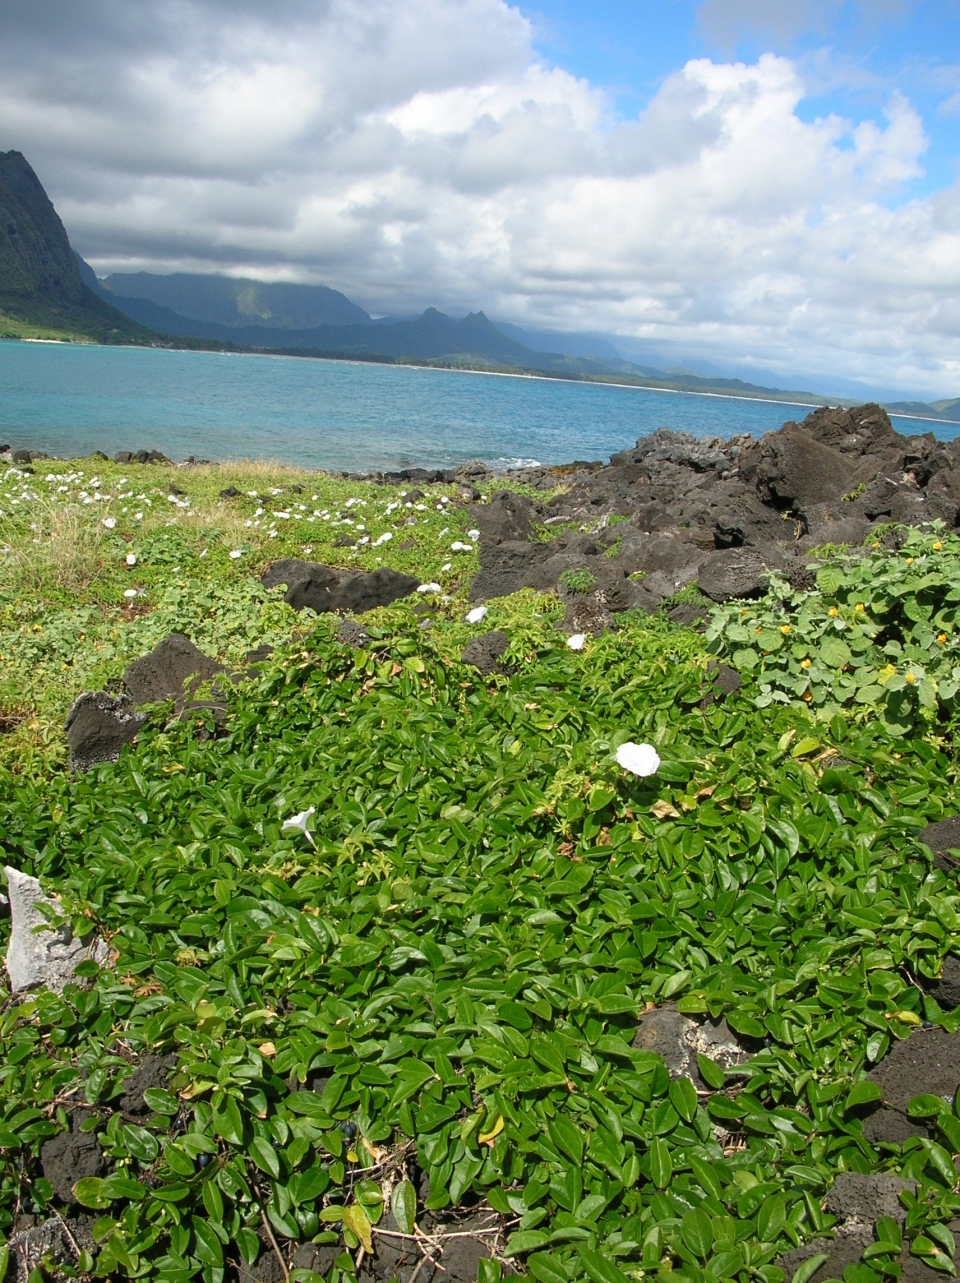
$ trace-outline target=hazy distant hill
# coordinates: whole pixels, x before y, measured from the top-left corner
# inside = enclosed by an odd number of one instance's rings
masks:
[[[328,325],[371,324],[371,319],[367,312],[338,291],[322,285],[267,283],[251,279],[187,273],[159,274],[141,272],[128,274],[114,273],[100,282],[101,290],[115,297],[116,306],[129,313],[131,300],[145,300],[176,315],[219,327],[234,329],[252,327],[294,331]],[[141,310],[140,316],[150,314]]]
[[[888,411],[895,414],[914,415],[951,422],[960,422],[960,398],[927,403],[910,401],[888,403],[886,407]]]
[[[20,337],[57,336],[95,339],[101,342],[144,342],[152,336],[110,305],[84,283],[62,222],[33,170],[20,151],[0,152],[0,333]]]

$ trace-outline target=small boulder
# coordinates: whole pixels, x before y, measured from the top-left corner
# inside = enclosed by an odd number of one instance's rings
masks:
[[[70,752],[69,765],[72,771],[86,771],[97,763],[117,761],[124,745],[132,741],[148,718],[136,712],[132,701],[126,696],[113,696],[103,691],[82,693],[72,705],[65,722],[65,730]]]
[[[222,499],[238,498],[241,492],[235,487],[232,485],[221,490],[219,496]]]
[[[900,1195],[905,1192],[914,1193],[917,1187],[915,1180],[902,1178],[888,1173],[873,1174],[852,1172],[844,1172],[837,1177],[825,1200],[826,1209],[843,1222],[853,1221],[872,1224],[881,1216],[888,1217],[897,1221],[902,1225],[906,1218],[906,1209],[900,1199]]]
[[[960,816],[952,816],[928,825],[917,836],[934,854],[934,865],[946,872],[956,871],[960,866],[960,856],[950,854],[954,851],[960,852]]]
[[[72,1187],[80,1179],[102,1175],[107,1168],[104,1156],[94,1132],[80,1132],[80,1124],[85,1111],[75,1110],[72,1115],[72,1125],[70,1130],[61,1132],[41,1145],[40,1157],[43,1174],[51,1183],[58,1198],[66,1203],[77,1203]]]
[[[911,1099],[917,1094],[931,1094],[952,1102],[960,1085],[960,1032],[951,1034],[938,1027],[918,1030],[905,1040],[896,1042],[884,1058],[867,1076],[880,1087],[884,1104],[905,1114]]]
[[[97,937],[80,939],[73,936],[68,922],[53,928],[40,909],[44,908],[59,911],[59,901],[44,894],[38,880],[8,866],[5,871],[8,884],[11,920],[11,929],[5,962],[13,994],[44,987],[58,993],[74,978],[76,966],[91,958],[99,964],[105,961],[109,951],[105,943]]]
[[[725,664],[712,660],[707,665],[706,674],[709,681],[709,688],[701,703],[701,708],[705,708],[717,702],[721,702],[731,695],[739,691],[742,685],[742,679],[736,670]]]
[[[771,555],[764,555],[754,549],[742,547],[719,550],[707,558],[699,567],[696,584],[704,594],[715,602],[762,597],[767,592],[770,566],[776,568],[783,560]]]
[[[499,630],[494,630],[474,638],[467,644],[462,653],[462,662],[477,669],[484,675],[502,674],[508,671],[499,661],[500,656],[508,649],[510,639],[507,634]]]
[[[960,959],[953,955],[948,955],[945,959],[939,979],[928,984],[928,991],[944,1011],[951,1011],[960,1006]]]
[[[223,666],[199,650],[190,639],[181,634],[173,633],[162,639],[150,653],[130,663],[124,673],[124,686],[136,705],[143,705],[172,699],[181,703],[188,688],[212,679],[224,671]]]
[[[511,491],[500,491],[491,496],[490,502],[486,504],[470,504],[465,511],[468,524],[480,531],[481,538],[496,543],[508,540],[528,540],[531,533],[531,527],[536,511],[530,499]]]
[[[131,1075],[123,1082],[124,1092],[119,1102],[119,1107],[122,1112],[128,1114],[146,1114],[151,1111],[144,1099],[144,1091],[154,1088],[165,1088],[170,1074],[176,1063],[176,1057],[172,1055],[160,1056],[146,1054]]]
[[[265,587],[270,588],[286,585],[285,601],[298,610],[309,608],[318,613],[331,612],[347,612],[358,614],[383,606],[410,595],[419,585],[419,579],[384,567],[370,573],[345,571],[315,563],[291,559],[282,559],[269,568],[261,579]]]
[[[668,1003],[644,1013],[640,1018],[633,1045],[660,1055],[672,1077],[685,1077],[706,1088],[700,1077],[696,1058],[697,1054],[706,1055],[726,1070],[745,1064],[752,1053],[730,1028],[725,1019],[696,1021],[678,1012],[675,1004]]]
[[[343,619],[338,626],[337,635],[337,640],[354,649],[363,649],[368,645],[370,638],[368,631],[361,625],[350,619]]]

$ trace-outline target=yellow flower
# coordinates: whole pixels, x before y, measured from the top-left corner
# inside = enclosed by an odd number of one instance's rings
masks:
[[[937,641],[942,644],[947,642],[948,638],[945,633],[940,633],[937,638]]]
[[[781,627],[781,631],[784,635],[789,634],[791,630],[791,625],[786,624]]]
[[[916,679],[914,673],[906,673],[905,676],[905,680],[909,683],[914,683]]]
[[[831,617],[836,617],[838,614],[838,607],[830,607],[827,614]]]
[[[812,700],[812,692],[808,690],[803,694],[803,699],[808,702]]]
[[[811,665],[811,661],[808,657],[801,662],[801,667],[805,669],[809,668]]]
[[[855,606],[855,612],[862,612],[866,609],[863,603],[857,603]]]
[[[932,546],[933,550],[938,551],[942,550],[942,542],[938,541],[934,542]]]
[[[913,557],[907,557],[906,560],[906,564],[911,564],[915,561]]]
[[[872,549],[876,550],[880,548],[880,543],[878,542],[874,542],[870,545]]]

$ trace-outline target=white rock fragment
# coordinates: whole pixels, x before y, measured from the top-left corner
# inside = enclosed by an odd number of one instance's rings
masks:
[[[68,923],[53,929],[39,909],[40,904],[59,911],[59,901],[44,894],[38,880],[7,866],[5,870],[8,883],[11,920],[11,932],[5,962],[13,994],[33,989],[46,988],[58,993],[73,979],[76,967],[89,958],[102,965],[109,953],[106,943],[98,937],[84,941],[73,937]]]

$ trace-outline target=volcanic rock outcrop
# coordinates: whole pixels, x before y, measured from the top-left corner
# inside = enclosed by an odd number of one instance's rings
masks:
[[[471,588],[472,601],[500,596],[521,588],[556,588],[565,570],[587,571],[594,577],[592,592],[607,610],[652,609],[683,586],[696,582],[713,601],[761,595],[773,570],[798,587],[813,581],[807,568],[810,550],[825,543],[861,544],[874,525],[890,521],[916,525],[937,519],[955,527],[960,507],[960,441],[940,442],[930,433],[908,437],[896,433],[884,409],[872,404],[850,409],[822,408],[757,440],[748,435],[702,439],[664,429],[638,440],[636,447],[613,455],[607,467],[584,465],[580,469],[529,468],[508,475],[541,491],[568,488],[543,503],[503,491],[467,508],[469,523],[480,531],[480,570]],[[535,525],[563,527],[563,534],[544,542],[530,538]]]

